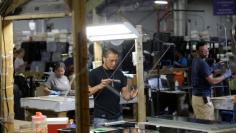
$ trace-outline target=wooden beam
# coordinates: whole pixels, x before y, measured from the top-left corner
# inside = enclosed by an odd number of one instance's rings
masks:
[[[7,10],[5,14],[13,14],[14,13],[16,8],[24,4],[30,0],[13,0],[11,4],[7,9]]]
[[[14,132],[14,107],[13,84],[13,25],[12,21],[5,21],[3,22],[1,18],[0,40],[1,38],[0,45],[0,50],[1,60],[0,58],[1,64],[1,91],[0,91],[2,99],[1,97],[1,117],[4,118],[4,125],[8,130],[9,133]],[[2,132],[7,132],[5,128],[4,128]]]
[[[86,14],[85,5],[85,0],[72,0],[72,25],[73,33],[72,31],[73,43],[73,53],[75,65],[75,83],[76,89],[75,87],[76,97],[76,123],[77,127],[76,132],[79,133],[89,133],[90,122],[89,121],[89,111],[88,90],[88,85],[87,56],[87,39],[85,33],[86,21],[85,23],[86,17],[85,12]]]
[[[136,29],[137,29],[139,33],[139,37],[136,39],[135,40],[135,48],[137,64],[136,65],[136,76],[137,80],[138,94],[138,122],[145,122],[146,120],[146,105],[145,98],[146,100],[144,93],[144,88],[143,71],[143,55],[142,50],[143,52],[142,37],[142,29],[141,25],[138,25]]]
[[[6,20],[22,20],[39,19],[54,18],[58,18],[67,16],[71,16],[71,13],[69,12],[67,13],[49,13],[33,14],[29,14],[17,15],[7,16],[3,19]],[[86,2],[86,12],[89,12],[105,1],[103,0],[90,0]],[[14,12],[15,9],[20,6],[29,1],[30,0],[14,0],[13,2],[7,11],[7,14],[11,13],[9,12]],[[71,11],[72,8],[72,0],[64,0],[65,2],[68,6]]]
[[[54,18],[59,18],[67,16],[71,16],[71,13],[45,13],[41,14],[34,14],[18,15],[4,17],[4,20],[24,20],[39,19]]]

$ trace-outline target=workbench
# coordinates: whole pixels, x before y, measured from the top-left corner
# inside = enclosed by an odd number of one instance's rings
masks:
[[[75,110],[75,97],[73,96],[66,96],[68,97],[60,96],[42,96],[38,97],[31,97],[21,98],[21,107],[25,109],[26,113],[40,111],[43,113],[46,112],[48,117],[65,117],[67,112],[70,111]],[[137,98],[135,98],[129,101],[127,101],[122,98],[121,97],[120,104],[126,104],[135,103],[137,102]],[[91,97],[89,97],[89,107],[90,109],[94,108],[94,99]],[[30,116],[32,115],[30,114],[29,114]],[[28,119],[30,118],[25,118]]]
[[[184,117],[174,116],[160,116],[156,117],[147,117],[147,121],[149,122],[143,122],[138,124],[145,125],[152,125],[158,127],[163,127],[175,129],[181,129],[193,131],[197,131],[209,133],[235,133],[236,131],[236,124],[225,123],[217,121],[200,120],[198,119]],[[176,132],[178,132],[177,130]]]
[[[233,100],[233,96],[222,96],[220,97],[212,97],[211,99],[213,103],[215,109],[220,110],[218,109],[227,110],[233,110],[233,105],[234,107]]]
[[[154,116],[159,115],[164,113],[173,114],[176,110],[177,115],[181,115],[184,113],[184,109],[183,111],[185,105],[187,106],[185,102],[184,104],[186,96],[189,94],[184,91],[178,90],[174,91],[163,90],[159,91],[152,91],[150,95],[148,91],[148,98],[146,102],[149,106],[148,105],[147,110],[148,114],[150,111],[150,115],[148,116]],[[168,112],[165,111],[165,110],[168,106]]]
[[[223,96],[219,97],[212,97],[211,99],[214,106],[215,112],[216,120],[220,120],[219,114],[219,110],[230,110],[232,111],[234,106],[233,101],[233,96]]]

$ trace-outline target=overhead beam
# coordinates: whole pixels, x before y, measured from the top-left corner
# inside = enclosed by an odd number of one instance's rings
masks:
[[[39,19],[54,18],[59,18],[67,16],[71,16],[71,13],[44,13],[42,14],[32,14],[20,15],[16,15],[4,17],[4,20],[24,20]]]
[[[58,18],[67,16],[71,16],[71,15],[70,11],[69,13],[49,13],[33,14],[29,14],[17,15],[13,15],[4,17],[4,20],[24,20],[39,19],[54,18]],[[104,2],[104,0],[88,0],[86,3],[86,11],[87,13],[91,11],[98,6]],[[11,12],[13,13],[17,7],[18,7],[24,4],[30,0],[13,0],[12,4],[11,4],[6,13],[7,14],[9,14]],[[65,4],[66,3],[70,10],[72,9],[72,0],[64,0]]]

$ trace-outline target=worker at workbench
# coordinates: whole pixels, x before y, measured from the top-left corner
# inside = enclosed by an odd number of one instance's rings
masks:
[[[192,79],[191,77],[192,83],[191,81],[192,87],[192,105],[194,113],[197,119],[215,120],[214,119],[214,108],[212,103],[210,99],[211,91],[211,85],[217,84],[230,77],[231,77],[232,74],[230,69],[227,69],[223,74],[223,75],[216,77],[213,76],[212,71],[213,69],[207,64],[206,59],[207,57],[208,59],[209,52],[207,43],[203,41],[199,41],[201,42],[198,42],[196,47],[197,51],[197,57],[193,59],[192,64]]]
[[[103,63],[102,66],[92,70],[89,75],[89,93],[90,95],[94,95],[94,121],[93,119],[94,128],[98,128],[103,126],[104,123],[122,120],[122,112],[120,102],[120,94],[122,95],[125,100],[130,100],[134,98],[137,94],[137,89],[135,89],[129,90],[127,86],[127,79],[120,70],[117,69],[118,57],[118,53],[115,49],[111,48],[109,48],[104,50],[103,52],[102,59]]]
[[[177,61],[174,61],[174,67],[181,68],[187,67],[188,63],[187,58],[185,57],[183,52],[179,50],[177,50],[176,49],[175,54]]]
[[[56,62],[54,69],[54,73],[51,74],[48,79],[46,83],[43,85],[44,91],[50,95],[63,95],[67,93],[68,93],[69,90],[71,90],[71,86],[67,77],[64,75],[65,71],[65,66],[63,62],[58,62],[57,64]]]

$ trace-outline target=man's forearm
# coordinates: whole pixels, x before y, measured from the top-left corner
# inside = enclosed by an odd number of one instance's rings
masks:
[[[213,85],[216,84],[220,83],[221,82],[225,79],[223,75],[218,77],[214,77],[211,75],[212,76],[207,77],[208,82]]]
[[[101,89],[100,85],[95,85],[97,86],[91,87],[89,85],[89,95],[93,95],[94,94]]]

